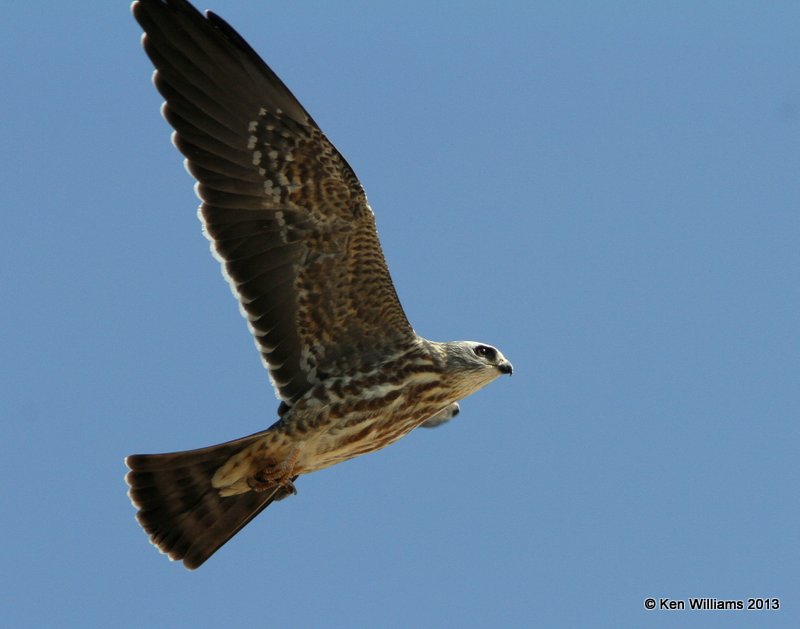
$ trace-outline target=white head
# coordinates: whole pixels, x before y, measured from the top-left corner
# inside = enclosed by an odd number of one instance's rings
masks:
[[[460,399],[482,388],[501,375],[513,373],[513,366],[498,349],[487,344],[471,341],[459,341],[442,344],[446,358],[446,370],[452,379],[451,386],[458,390]]]

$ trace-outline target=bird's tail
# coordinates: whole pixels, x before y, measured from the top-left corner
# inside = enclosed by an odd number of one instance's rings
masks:
[[[286,496],[289,492],[280,486],[264,491],[252,491],[224,497],[212,485],[212,476],[231,457],[263,436],[262,432],[238,440],[200,449],[172,453],[128,456],[124,462],[131,470],[126,476],[131,501],[138,510],[136,517],[154,545],[172,560],[182,560],[187,569],[196,569],[269,504]]]

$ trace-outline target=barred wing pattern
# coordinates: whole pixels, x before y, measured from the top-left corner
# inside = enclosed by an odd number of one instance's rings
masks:
[[[415,336],[398,300],[381,249],[372,212],[354,172],[283,83],[240,36],[223,20],[209,11],[205,16],[183,0],[145,0],[135,3],[132,12],[145,31],[143,46],[156,68],[154,84],[166,100],[162,114],[175,129],[174,142],[187,159],[187,167],[198,182],[196,189],[202,202],[199,212],[209,239],[245,315],[281,400],[290,405],[326,376],[352,373],[389,350],[413,343]]]

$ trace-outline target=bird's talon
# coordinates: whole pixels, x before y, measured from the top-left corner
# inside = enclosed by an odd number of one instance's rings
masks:
[[[279,486],[286,490],[289,494],[293,495],[297,495],[297,491],[292,479],[288,479],[279,483]]]
[[[288,459],[280,463],[269,466],[265,468],[248,479],[248,484],[253,491],[260,492],[280,488],[292,495],[296,495],[297,491],[294,485],[292,477],[296,475],[293,470],[296,463],[299,458],[300,451],[295,447]]]

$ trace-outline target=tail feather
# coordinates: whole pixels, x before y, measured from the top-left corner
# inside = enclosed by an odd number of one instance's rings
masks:
[[[124,462],[131,470],[125,477],[130,488],[129,497],[138,511],[136,517],[154,545],[172,560],[182,560],[187,569],[196,569],[266,507],[289,494],[283,487],[260,492],[250,492],[224,497],[210,484],[214,473],[232,456],[262,436],[262,432],[238,440],[200,449],[174,453],[128,456]]]

